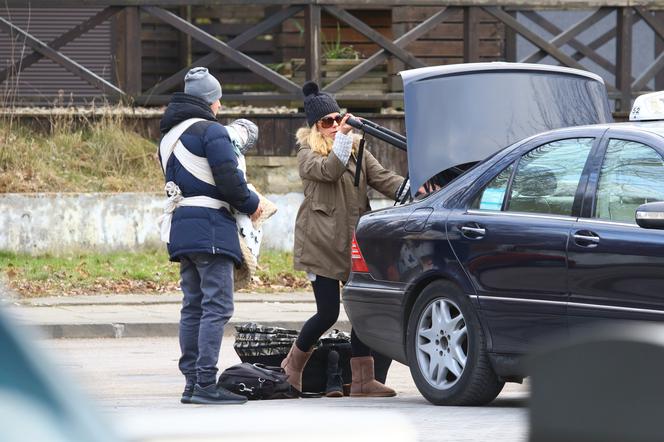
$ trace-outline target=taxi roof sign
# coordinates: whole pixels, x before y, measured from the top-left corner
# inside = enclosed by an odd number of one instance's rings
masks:
[[[664,120],[664,91],[660,91],[642,95],[636,98],[629,117],[630,121],[641,121]]]

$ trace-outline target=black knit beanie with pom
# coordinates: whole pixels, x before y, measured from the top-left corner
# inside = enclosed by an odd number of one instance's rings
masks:
[[[307,122],[310,127],[323,117],[328,114],[336,112],[340,112],[340,108],[335,99],[325,92],[320,92],[319,87],[315,82],[309,81],[303,85],[302,89],[304,96],[304,110],[307,118]]]

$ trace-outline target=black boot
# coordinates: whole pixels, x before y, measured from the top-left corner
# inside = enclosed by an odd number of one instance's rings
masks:
[[[343,397],[343,382],[341,370],[339,368],[339,355],[337,351],[330,350],[327,357],[327,381],[325,393],[326,397]]]

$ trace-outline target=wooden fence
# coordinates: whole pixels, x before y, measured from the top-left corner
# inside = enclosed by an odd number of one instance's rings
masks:
[[[561,2],[554,0],[467,0],[445,1],[421,0],[359,0],[351,6],[340,0],[258,0],[165,0],[157,3],[141,0],[31,0],[30,7],[37,13],[42,8],[93,8],[96,12],[80,23],[45,41],[25,26],[19,26],[6,11],[27,6],[24,0],[5,0],[5,8],[0,11],[0,37],[6,43],[24,45],[29,50],[0,67],[0,85],[13,84],[9,81],[45,58],[95,88],[109,100],[123,100],[137,104],[158,105],[166,103],[171,92],[181,87],[183,75],[191,65],[208,66],[222,73],[226,101],[268,104],[292,104],[301,100],[300,87],[305,78],[323,82],[325,90],[353,103],[398,103],[402,98],[399,80],[393,75],[401,69],[440,64],[494,60],[538,62],[545,61],[593,71],[604,77],[616,111],[624,113],[629,109],[633,97],[651,89],[664,88],[664,5],[662,1],[598,0]],[[89,31],[107,21],[112,21],[111,76],[103,75],[68,55],[67,46],[76,39],[85,39]],[[334,71],[334,75],[327,75],[324,49],[331,44],[341,46],[351,43],[362,56],[348,71]],[[564,29],[545,16],[544,10],[568,10],[578,8],[578,20]],[[643,68],[635,69],[632,48],[653,44],[655,56]],[[647,42],[635,40],[634,26],[644,22],[648,29]],[[517,58],[517,42],[528,41],[534,48],[533,52]],[[383,82],[375,89],[370,88],[372,75]],[[304,60],[299,68],[293,60],[300,54]],[[605,32],[599,24],[611,23]]]

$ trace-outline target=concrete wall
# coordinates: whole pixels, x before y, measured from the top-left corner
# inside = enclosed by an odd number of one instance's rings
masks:
[[[159,239],[156,221],[162,210],[163,195],[136,193],[96,193],[74,194],[43,193],[39,194],[0,194],[0,250],[36,254],[48,253],[59,254],[75,251],[90,250],[104,251],[117,250],[128,250],[145,247],[163,246]],[[296,214],[303,197],[298,191],[282,194],[266,194],[280,209],[264,226],[264,248],[291,251],[293,246],[293,231]],[[372,207],[379,208],[392,203],[385,200],[372,201]]]
[[[144,247],[164,247],[159,238],[156,221],[161,214],[164,198],[163,194],[143,193],[40,193],[36,194],[0,194],[0,251],[39,254],[47,253],[58,254],[83,250],[109,251],[114,250],[129,250]],[[297,168],[297,159],[293,157],[274,157],[247,157],[248,179],[262,193],[277,205],[279,211],[264,224],[263,248],[292,251],[295,218],[303,197],[301,180]],[[378,208],[393,204],[388,200],[372,199],[372,207]]]
[[[65,194],[38,193],[40,194],[5,194],[0,197],[0,250],[27,253],[60,253],[68,251],[93,249],[104,251],[122,249],[129,249],[139,246],[158,245],[159,241],[156,229],[156,219],[161,212],[160,198],[153,194],[131,193],[111,194],[105,193]]]

